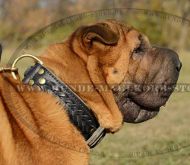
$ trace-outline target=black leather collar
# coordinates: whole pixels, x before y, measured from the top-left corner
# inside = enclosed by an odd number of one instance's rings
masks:
[[[58,98],[65,108],[69,116],[70,120],[78,129],[84,137],[86,140],[89,147],[92,148],[96,146],[105,135],[106,133],[105,129],[101,127],[100,126],[96,118],[92,112],[92,111],[83,101],[80,97],[73,92],[73,90],[58,78],[50,71],[45,67],[39,63],[36,63],[36,64],[28,69],[27,70],[24,75],[23,83],[31,85],[40,87],[43,91],[46,91],[51,93]]]

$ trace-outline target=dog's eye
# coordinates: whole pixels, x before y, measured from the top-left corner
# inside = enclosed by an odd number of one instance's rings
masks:
[[[139,54],[144,53],[145,49],[145,44],[141,35],[139,36],[140,44],[133,50],[133,54]]]
[[[133,50],[134,51],[132,52],[137,54],[143,52],[142,42],[138,47]]]

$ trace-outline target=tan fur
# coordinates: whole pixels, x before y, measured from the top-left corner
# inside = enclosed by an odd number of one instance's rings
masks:
[[[63,106],[59,104],[57,99],[52,95],[36,90],[29,90],[24,87],[21,88],[22,84],[18,81],[14,81],[9,74],[2,74],[0,77],[0,128],[0,164],[5,165],[42,165],[46,164],[82,165],[88,164],[88,157],[89,149],[83,137],[77,129],[71,124]],[[114,21],[105,22],[110,26],[111,30],[115,32],[120,37],[116,46],[110,46],[95,42],[91,48],[84,47],[88,44],[88,38],[83,40],[77,31],[63,43],[52,45],[40,57],[43,61],[46,67],[52,70],[57,76],[74,89],[74,86],[80,84],[87,84],[93,86],[91,91],[80,91],[76,90],[76,92],[87,104],[92,110],[96,116],[101,126],[112,132],[119,130],[123,122],[123,118],[114,99],[112,91],[112,84],[119,84],[124,78],[127,72],[130,52],[136,45],[138,32],[122,25]],[[107,90],[103,91],[99,88],[99,84],[103,85]],[[115,69],[118,73],[113,73]]]

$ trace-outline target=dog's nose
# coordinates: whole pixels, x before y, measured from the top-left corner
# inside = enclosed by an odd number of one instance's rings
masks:
[[[182,67],[182,63],[179,61],[176,67],[176,70],[179,72],[180,71]]]
[[[166,55],[169,60],[172,61],[174,68],[174,70],[175,68],[177,72],[181,72],[180,71],[182,67],[182,64],[177,53],[174,51],[170,49],[166,48],[163,48],[161,49],[164,55]]]

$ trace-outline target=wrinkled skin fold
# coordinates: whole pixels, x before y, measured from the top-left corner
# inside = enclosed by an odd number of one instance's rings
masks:
[[[181,68],[181,64],[178,57],[177,53],[169,49],[164,48],[152,47],[151,46],[146,48],[147,49],[142,52],[135,53],[134,51],[129,63],[133,63],[136,62],[136,66],[133,65],[129,65],[129,70],[126,76],[124,81],[121,83],[122,89],[117,87],[113,88],[115,98],[119,107],[123,114],[125,122],[134,123],[139,123],[145,121],[154,117],[158,114],[161,106],[165,105],[174,90],[177,80],[178,80],[179,72]],[[137,63],[132,56],[141,56]],[[144,73],[144,77],[138,80],[138,77],[140,73]],[[141,55],[138,55],[138,53],[141,53]],[[131,69],[130,66],[134,66]],[[137,71],[133,72],[134,68],[135,70]]]

